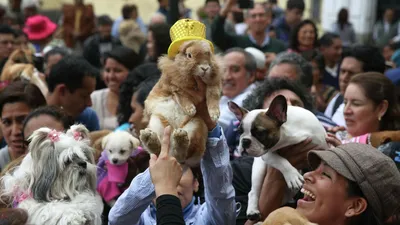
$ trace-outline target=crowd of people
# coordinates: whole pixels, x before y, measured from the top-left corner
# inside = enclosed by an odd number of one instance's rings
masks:
[[[56,23],[41,13],[39,0],[10,0],[10,5],[0,7],[0,132],[1,136],[0,163],[1,176],[13,173],[27,155],[32,133],[45,126],[58,132],[65,132],[74,124],[82,124],[93,134],[122,130],[138,138],[141,130],[145,129],[149,121],[144,112],[146,98],[161,76],[157,63],[159,57],[166,54],[171,43],[170,27],[181,18],[194,18],[194,12],[206,28],[206,38],[213,43],[215,53],[221,54],[223,67],[222,92],[219,104],[220,116],[217,122],[207,123],[208,135],[206,150],[199,167],[183,169],[170,154],[169,138],[172,128],[166,127],[159,156],[133,156],[137,169],[133,179],[112,207],[106,204],[97,206],[103,210],[102,224],[185,224],[250,225],[259,222],[248,219],[246,213],[254,158],[240,153],[238,148],[241,132],[240,123],[228,107],[230,100],[248,110],[267,109],[276,96],[284,95],[288,105],[301,107],[312,112],[327,131],[326,141],[333,148],[325,149],[311,144],[309,139],[277,151],[304,175],[304,191],[289,199],[285,198],[287,187],[281,172],[271,167],[267,169],[259,201],[261,220],[280,207],[289,206],[295,208],[311,222],[322,225],[400,224],[400,23],[395,22],[395,10],[388,9],[374,27],[368,44],[359,43],[353,26],[349,21],[349,11],[344,8],[339,11],[337,20],[328,31],[320,32],[312,19],[303,19],[305,4],[303,0],[288,0],[285,9],[280,8],[276,0],[269,0],[246,9],[239,8],[237,0],[204,0],[204,6],[195,12],[187,8],[182,0],[153,0],[160,7],[146,22],[139,15],[140,8],[133,4],[124,4],[119,18],[113,20],[107,15],[95,15],[93,6],[81,0],[63,6],[61,18]],[[15,200],[3,199],[0,188],[0,224],[25,224],[29,219],[29,212],[19,210]],[[198,117],[211,122],[209,113],[198,104]],[[199,88],[196,98],[206,102],[204,88]],[[101,155],[95,155],[96,164]]]

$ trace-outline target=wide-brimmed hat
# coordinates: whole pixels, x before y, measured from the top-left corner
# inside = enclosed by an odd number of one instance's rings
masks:
[[[46,38],[53,34],[57,28],[57,25],[51,21],[48,17],[40,15],[36,15],[28,18],[26,22],[25,28],[23,30],[27,35],[30,41],[31,40],[41,40]]]
[[[393,160],[375,148],[369,145],[356,143],[347,143],[325,151],[311,151],[308,155],[308,159],[310,166],[314,169],[318,167],[322,160],[335,171],[349,180],[357,183],[375,214],[381,221],[385,221],[390,217],[399,212],[400,208],[400,174]]]
[[[181,19],[176,22],[170,29],[170,35],[172,43],[169,47],[168,52],[168,57],[173,58],[178,52],[180,47],[185,41],[196,40],[205,40],[209,42],[212,52],[214,52],[214,47],[211,41],[206,39],[206,26],[202,23],[196,20],[188,19]]]

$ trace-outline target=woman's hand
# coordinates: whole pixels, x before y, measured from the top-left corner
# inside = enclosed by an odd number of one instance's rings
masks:
[[[198,116],[205,122],[207,127],[209,131],[213,130],[216,126],[216,122],[212,120],[208,111],[207,101],[206,96],[207,87],[205,83],[202,81],[200,77],[196,76],[195,77],[195,78],[197,86],[197,90],[187,90],[187,92],[196,103],[196,114]]]
[[[279,150],[279,154],[283,157],[287,159],[295,168],[299,169],[303,169],[307,167],[308,165],[307,156],[309,151],[314,150],[318,150],[318,149],[322,150],[322,148],[317,145],[312,143],[312,138],[308,138],[301,143],[289,146],[288,146]]]
[[[331,147],[336,147],[342,144],[342,142],[337,138],[335,134],[329,133],[327,133],[326,141],[330,146]]]
[[[334,134],[340,131],[344,131],[347,129],[343,126],[337,126],[329,128],[327,130],[328,133],[332,133]]]
[[[177,187],[179,183],[182,176],[182,169],[180,165],[175,158],[169,155],[170,147],[170,143],[171,127],[169,126],[165,128],[162,142],[161,151],[158,157],[151,153],[151,158],[149,162],[149,168],[151,176],[152,181],[155,187],[156,197],[161,195],[168,194],[177,196]]]

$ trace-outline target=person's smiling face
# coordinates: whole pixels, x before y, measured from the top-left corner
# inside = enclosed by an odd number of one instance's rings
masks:
[[[299,200],[297,204],[297,210],[307,218],[310,222],[323,225],[338,224],[346,224],[347,218],[358,215],[360,211],[351,211],[356,204],[355,203],[360,200],[360,197],[349,197],[348,189],[349,181],[330,167],[325,162],[321,162],[318,168],[313,171],[309,172],[304,175],[305,182],[302,190],[305,194],[304,198]]]
[[[245,57],[243,53],[239,52],[231,52],[226,54],[223,59],[226,70],[225,70],[223,78],[223,95],[229,98],[234,98],[245,90],[254,80],[254,75],[248,73],[245,67]]]
[[[315,43],[316,32],[314,28],[311,24],[305,24],[299,29],[298,36],[298,41],[300,45],[301,46],[309,48],[313,48],[315,44],[314,41]]]

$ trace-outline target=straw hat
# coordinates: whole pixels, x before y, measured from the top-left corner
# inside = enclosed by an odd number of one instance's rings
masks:
[[[171,27],[170,31],[170,35],[172,43],[169,47],[168,51],[168,55],[171,59],[172,58],[178,53],[179,49],[179,48],[185,41],[194,40],[205,40],[209,42],[212,52],[214,52],[214,48],[213,43],[205,39],[206,35],[206,26],[202,23],[196,20],[188,19],[182,19],[178,21]]]

